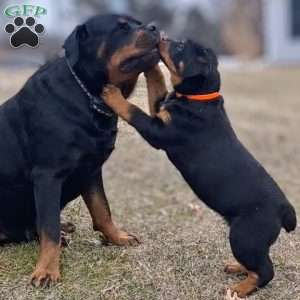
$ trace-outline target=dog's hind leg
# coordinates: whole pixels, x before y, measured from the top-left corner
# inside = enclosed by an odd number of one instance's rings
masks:
[[[74,233],[76,230],[76,228],[74,224],[70,222],[65,222],[60,224],[61,234],[61,245],[62,247],[66,247],[68,246],[70,242],[69,235],[70,234]]]
[[[64,222],[60,224],[61,228],[61,232],[64,233],[68,233],[66,234],[70,233],[70,234],[75,232],[76,230],[76,228],[74,224],[70,222]]]
[[[0,245],[4,244],[6,243],[8,239],[7,235],[3,229],[2,225],[1,227],[0,225]]]
[[[8,240],[8,238],[5,233],[1,232],[0,233],[0,245],[6,243]]]

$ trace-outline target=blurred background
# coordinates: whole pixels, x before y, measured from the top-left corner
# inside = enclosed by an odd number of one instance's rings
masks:
[[[155,20],[171,37],[190,37],[213,48],[219,55],[222,80],[222,92],[232,124],[240,139],[276,180],[300,214],[300,136],[299,132],[300,116],[299,86],[300,70],[300,0],[66,0],[0,0],[0,104],[16,93],[41,64],[60,51],[64,40],[76,26],[94,14],[110,12],[130,14],[146,22]],[[139,248],[102,247],[96,234],[92,233],[90,217],[83,201],[74,201],[64,212],[67,220],[76,224],[77,230],[63,256],[63,282],[52,289],[31,289],[28,284],[28,276],[35,263],[35,244],[0,248],[0,300],[80,299],[91,300],[145,300],[156,299],[173,300],[220,299],[221,291],[236,279],[222,275],[223,263],[230,258],[227,228],[222,220],[201,204],[163,153],[152,148],[128,125],[120,123],[116,148],[104,168],[104,182],[114,218],[120,226],[139,236],[144,243]],[[252,297],[256,300],[300,300],[300,236],[299,231],[291,235],[282,235],[272,251],[277,272],[273,283]],[[47,15],[36,19],[47,29],[40,39],[40,46],[34,49],[26,47],[12,49],[9,43],[9,36],[4,30],[6,24],[13,22],[14,18],[9,18],[2,13],[6,7],[17,4],[40,5],[47,9]],[[147,111],[147,91],[144,79],[142,75],[130,100]],[[4,142],[5,137],[0,131],[0,139]],[[163,68],[167,79],[169,73]]]
[[[291,64],[300,62],[300,0],[294,0],[171,0],[73,0],[56,1],[50,0],[33,0],[29,1],[11,0],[1,0],[0,7],[1,14],[0,21],[0,65],[10,64],[33,64],[40,63],[61,49],[62,42],[72,30],[76,24],[83,22],[92,15],[109,12],[124,13],[132,15],[145,22],[155,21],[172,37],[189,37],[212,47],[226,62],[231,63],[253,60],[260,63]],[[6,7],[18,4],[40,5],[47,9],[47,15],[39,18],[39,22],[45,25],[46,31],[42,37],[40,47],[36,49],[21,48],[12,50],[9,44],[9,36],[2,28],[13,19],[5,16],[3,12]]]

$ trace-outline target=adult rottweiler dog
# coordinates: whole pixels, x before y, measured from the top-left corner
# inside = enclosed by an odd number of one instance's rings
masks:
[[[111,82],[121,89],[123,95],[126,99],[133,90],[139,74],[149,69],[160,60],[158,46],[160,34],[156,27],[150,24],[146,25],[128,16],[120,15],[103,15],[94,17],[76,28],[64,43],[65,57],[58,58],[40,68],[27,82],[19,92],[0,107],[0,130],[2,137],[0,145],[0,235],[1,243],[28,241],[34,239],[38,233],[40,244],[40,253],[36,268],[31,277],[33,285],[38,286],[57,281],[60,277],[59,265],[60,247],[60,213],[66,204],[81,194],[91,214],[94,229],[103,233],[107,240],[116,245],[130,245],[136,242],[136,237],[119,229],[112,220],[110,210],[104,190],[102,178],[102,166],[113,150],[117,133],[117,116],[103,101],[100,96],[104,85]]]
[[[294,230],[296,226],[296,216],[295,211],[273,179],[240,142],[233,129],[224,108],[223,99],[219,93],[220,87],[220,77],[217,58],[213,51],[199,45],[192,41],[180,42],[162,39],[160,46],[161,57],[170,72],[174,90],[164,101],[160,101],[167,91],[163,82],[161,73],[157,68],[152,73],[153,78],[160,82],[161,96],[157,99],[161,110],[154,116],[149,116],[135,106],[125,101],[119,89],[113,86],[107,86],[104,90],[103,96],[106,103],[120,116],[135,128],[153,147],[165,150],[170,160],[177,168],[198,197],[202,199],[208,206],[224,217],[230,227],[230,245],[237,261],[225,267],[226,272],[245,272],[249,276],[243,281],[230,287],[228,291],[230,297],[236,293],[239,297],[244,297],[252,292],[258,287],[264,287],[274,276],[273,265],[269,256],[269,248],[276,240],[282,227],[288,232]],[[156,83],[155,90],[160,86]]]

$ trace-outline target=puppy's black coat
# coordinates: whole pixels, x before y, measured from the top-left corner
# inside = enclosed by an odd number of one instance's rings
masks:
[[[220,76],[217,68],[218,64],[217,59],[212,50],[203,47],[191,41],[183,42],[171,42],[167,46],[162,46],[161,55],[171,74],[171,79],[175,84],[175,91],[164,101],[160,103],[162,112],[169,114],[169,118],[164,122],[161,117],[151,118],[135,106],[126,103],[130,117],[126,120],[154,147],[165,150],[170,159],[196,194],[200,198],[211,208],[223,216],[230,226],[230,242],[235,258],[249,271],[255,272],[258,276],[257,286],[265,286],[273,277],[273,266],[269,256],[269,248],[276,240],[282,227],[289,232],[296,228],[296,216],[295,211],[273,179],[241,143],[234,132],[224,108],[224,102],[221,96],[209,101],[191,101],[186,95],[193,95],[206,94],[219,91],[220,87]],[[117,101],[112,108],[117,112]]]

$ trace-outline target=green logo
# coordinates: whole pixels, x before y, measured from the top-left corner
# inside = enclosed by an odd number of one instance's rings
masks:
[[[25,5],[14,5],[7,7],[4,11],[4,15],[11,18],[14,17],[19,17],[21,16],[26,17],[28,16],[39,17],[47,15],[47,9],[41,6],[27,5],[23,4]]]
[[[36,19],[47,14],[47,10],[41,6],[27,5],[23,5],[14,5],[7,7],[4,11],[4,15],[9,18],[13,18],[4,28],[5,32],[10,35],[10,45],[14,48],[18,48],[23,46],[27,46],[33,48],[38,47],[40,35],[44,33],[45,29],[44,25]]]

